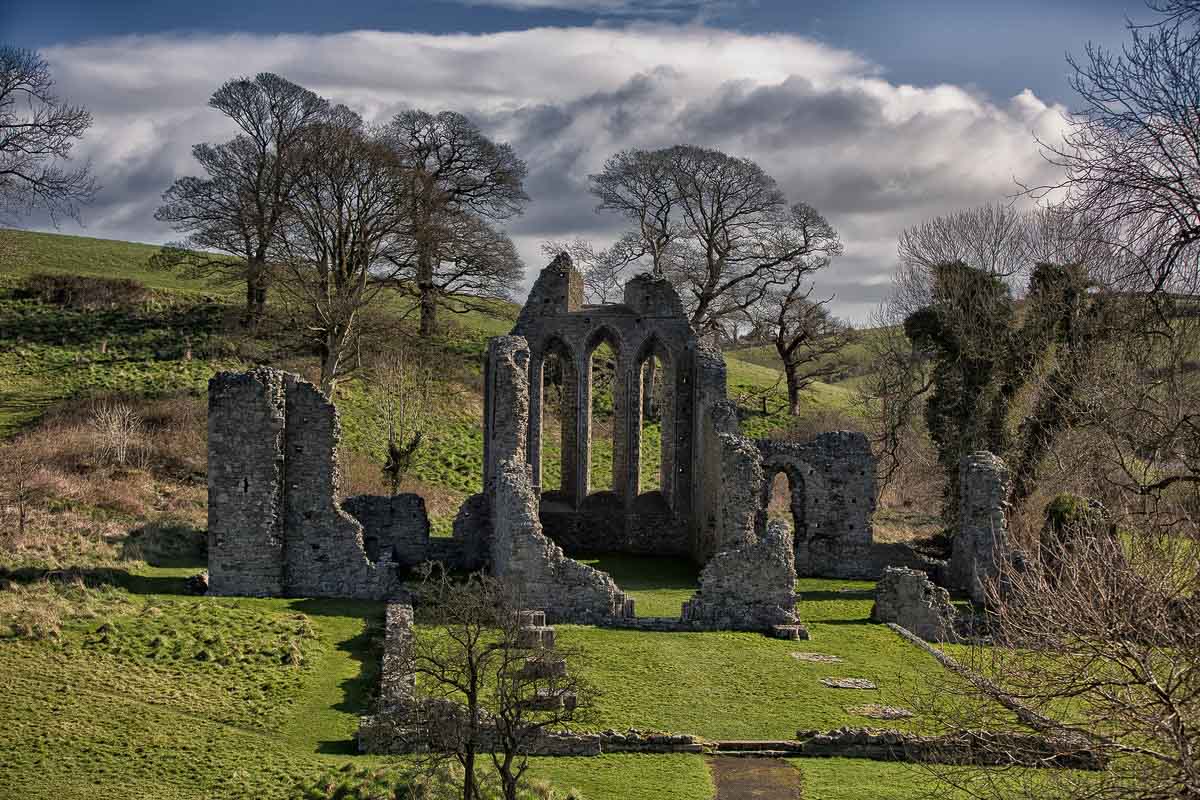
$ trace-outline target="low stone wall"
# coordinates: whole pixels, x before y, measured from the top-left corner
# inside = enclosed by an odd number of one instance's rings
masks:
[[[685,520],[674,515],[657,492],[637,497],[628,510],[623,500],[613,492],[600,492],[587,497],[579,510],[572,509],[565,498],[560,499],[556,491],[543,496],[538,513],[545,533],[569,554],[621,553],[687,557],[691,555],[690,535]]]
[[[571,733],[567,732],[543,732],[527,749],[527,755],[568,757],[593,756],[616,753],[635,754],[702,753],[706,751],[706,743],[702,738],[691,735],[630,730],[623,732],[612,731]],[[412,716],[393,712],[361,718],[358,736],[359,753],[379,755],[400,755],[428,751],[428,745],[407,735],[407,725],[412,722]],[[485,730],[481,737],[480,749],[484,752],[491,751],[495,746]]]
[[[928,641],[945,642],[958,640],[954,624],[956,613],[946,590],[934,584],[925,572],[898,567],[887,567],[877,585],[875,592],[875,602],[871,614],[871,621],[882,623],[895,623]]]
[[[922,736],[893,729],[854,728],[845,727],[830,731],[802,730],[797,732],[798,750],[794,753],[801,756],[861,758],[874,760],[934,763],[960,765],[1025,766],[1095,770],[1104,768],[1104,761],[1093,751],[1079,748],[1076,744],[1055,741],[1034,734],[1000,733],[983,731],[937,736]]]

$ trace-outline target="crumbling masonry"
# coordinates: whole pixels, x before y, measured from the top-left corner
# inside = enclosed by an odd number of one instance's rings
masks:
[[[511,334],[490,341],[484,367],[484,491],[462,505],[451,539],[431,539],[424,504],[416,495],[336,499],[338,422],[335,408],[311,385],[290,374],[267,369],[217,375],[210,383],[209,518],[211,591],[218,594],[295,595],[384,598],[396,594],[403,569],[432,559],[460,568],[485,568],[512,579],[527,607],[541,609],[551,621],[611,624],[634,618],[633,604],[607,575],[568,557],[591,551],[685,556],[704,566],[698,593],[681,608],[679,624],[691,628],[767,630],[795,625],[795,574],[871,578],[871,515],[874,508],[874,464],[864,436],[842,432],[822,435],[807,443],[756,442],[741,435],[736,406],[726,399],[725,365],[720,353],[698,342],[670,282],[643,274],[626,284],[623,304],[584,305],[581,277],[564,254],[542,271]],[[612,490],[592,492],[589,485],[592,433],[592,353],[603,342],[614,351]],[[662,380],[660,489],[642,492],[639,467],[651,356]],[[561,487],[543,491],[542,453],[545,389],[551,360],[561,381]],[[771,480],[782,471],[790,483],[793,526],[766,523]]]

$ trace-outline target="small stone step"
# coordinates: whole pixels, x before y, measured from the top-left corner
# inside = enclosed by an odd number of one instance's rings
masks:
[[[555,647],[555,630],[553,626],[541,626],[521,627],[518,632],[517,646],[522,648],[533,649],[537,648],[548,649]]]
[[[567,662],[563,659],[544,656],[528,656],[519,675],[526,679],[564,678],[567,674]]]
[[[771,634],[774,638],[786,640],[810,640],[810,634],[804,625],[800,624],[782,624],[773,626],[771,630]]]
[[[730,755],[742,752],[751,752],[774,751],[794,753],[802,751],[803,747],[801,743],[793,740],[726,740],[714,742],[713,747],[713,752]]]
[[[546,625],[545,615],[544,611],[538,610],[522,610],[518,612],[519,627],[542,627]]]

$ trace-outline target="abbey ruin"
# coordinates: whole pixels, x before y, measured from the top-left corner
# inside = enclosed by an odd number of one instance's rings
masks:
[[[887,565],[874,551],[871,520],[875,505],[875,466],[866,436],[834,431],[801,443],[749,439],[741,433],[736,405],[728,399],[722,354],[696,339],[672,284],[644,273],[626,283],[622,304],[585,305],[582,276],[562,254],[541,272],[511,333],[490,340],[484,367],[484,490],[462,504],[450,538],[432,537],[424,503],[418,495],[337,499],[338,411],[314,386],[291,374],[265,368],[216,375],[209,384],[209,589],[214,594],[316,596],[385,599],[400,597],[406,571],[429,560],[457,569],[484,569],[512,580],[529,608],[540,609],[549,621],[689,630],[757,630],[791,638],[806,636],[795,614],[795,577],[877,578]],[[690,559],[702,567],[698,590],[674,619],[636,617],[633,602],[607,574],[571,558],[596,552],[663,555]],[[964,510],[972,532],[950,563],[918,564],[938,580],[977,596],[992,550],[1003,538],[1003,467],[981,456],[964,467]],[[614,355],[612,490],[593,491],[588,481],[592,456],[592,354],[604,342]],[[659,488],[644,492],[639,475],[650,358],[660,371],[661,457]],[[548,364],[553,361],[561,382],[560,424],[561,484],[544,489],[543,448]],[[767,520],[767,505],[775,476],[787,476],[792,524]]]

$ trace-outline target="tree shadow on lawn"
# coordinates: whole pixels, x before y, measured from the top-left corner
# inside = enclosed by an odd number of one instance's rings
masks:
[[[189,576],[177,575],[151,575],[141,574],[123,568],[95,567],[66,567],[53,569],[34,567],[20,567],[15,569],[0,568],[0,580],[27,585],[47,581],[65,583],[80,580],[87,587],[115,586],[139,595],[189,595],[186,584]]]
[[[329,707],[333,710],[358,716],[368,711],[377,691],[382,653],[381,629],[383,604],[363,601],[304,599],[292,603],[291,607],[308,615],[319,616],[366,617],[367,625],[355,635],[337,642],[336,650],[348,654],[357,665],[355,674],[338,682],[341,699]],[[352,737],[348,739],[323,739],[317,742],[316,752],[323,754],[354,755],[358,753],[356,739]]]

